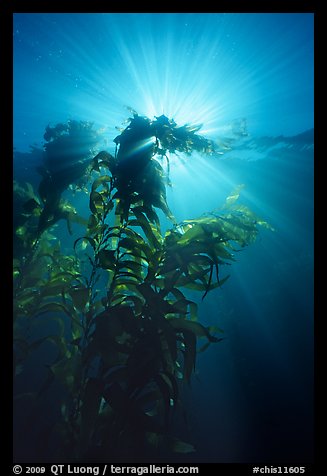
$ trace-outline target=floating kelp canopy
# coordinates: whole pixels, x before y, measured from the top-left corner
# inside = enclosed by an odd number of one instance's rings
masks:
[[[182,152],[190,156],[196,151],[206,155],[215,155],[219,149],[213,142],[198,134],[201,126],[179,125],[163,115],[152,120],[134,113],[128,125],[114,140],[116,147],[115,156],[104,150],[92,156],[90,152],[97,144],[99,137],[90,124],[71,121],[46,130],[45,171],[37,194],[30,185],[15,185],[15,194],[26,199],[15,212],[20,216],[14,238],[22,241],[19,252],[14,258],[15,369],[22,373],[26,357],[46,342],[56,346],[58,353],[53,362],[47,363],[48,377],[41,389],[33,397],[35,402],[57,381],[65,387],[58,403],[62,411],[62,417],[55,430],[60,441],[60,456],[69,460],[120,457],[136,459],[177,451],[186,453],[195,450],[192,444],[181,440],[172,425],[172,415],[182,404],[179,386],[190,382],[196,363],[196,353],[222,340],[220,327],[205,327],[198,319],[197,311],[199,303],[187,297],[187,290],[199,291],[203,301],[209,291],[222,286],[229,276],[222,269],[235,260],[234,251],[255,241],[259,225],[270,228],[267,223],[257,217],[246,207],[238,204],[240,189],[235,190],[221,207],[200,217],[176,223],[166,198],[167,174],[160,163],[163,157],[169,163],[169,153]],[[70,254],[63,254],[53,226],[61,217],[84,224],[85,232],[76,238]],[[60,198],[64,189],[80,180],[84,181],[89,199],[89,214],[81,217],[70,203]],[[58,322],[58,332],[35,340],[29,338],[22,323],[29,320],[29,328],[36,324],[40,315]],[[163,234],[161,230],[158,208],[173,222],[171,228]]]

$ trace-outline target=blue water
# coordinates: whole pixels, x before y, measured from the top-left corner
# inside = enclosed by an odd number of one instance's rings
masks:
[[[197,453],[187,456],[189,461],[216,462],[310,463],[313,459],[313,108],[313,14],[33,14],[14,14],[14,178],[37,184],[40,178],[35,169],[38,161],[29,152],[32,144],[42,147],[45,127],[71,119],[93,121],[96,127],[105,127],[105,140],[101,147],[112,153],[118,126],[130,115],[126,105],[151,118],[164,113],[181,125],[187,122],[204,123],[201,133],[214,140],[232,136],[232,149],[217,157],[171,158],[171,178],[173,186],[168,192],[168,203],[178,220],[196,217],[219,206],[236,185],[245,184],[240,200],[273,226],[275,231],[262,230],[256,243],[235,254],[237,261],[221,274],[232,274],[223,287],[208,294],[200,307],[200,317],[205,324],[216,324],[224,330],[224,340],[198,355],[196,373],[190,389],[185,387],[185,404],[188,411],[187,435],[196,445]],[[233,136],[233,124],[245,118],[248,136],[242,137]],[[37,449],[32,442],[27,449],[17,448],[18,454],[29,454],[32,461],[36,461]]]

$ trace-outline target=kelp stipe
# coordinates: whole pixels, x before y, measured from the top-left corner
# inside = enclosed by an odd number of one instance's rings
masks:
[[[15,307],[19,322],[23,316],[28,320],[43,315],[56,320],[60,331],[29,343],[20,324],[15,327],[16,367],[21,372],[27,355],[47,340],[58,348],[58,356],[48,368],[48,377],[41,389],[32,397],[37,401],[56,379],[66,388],[61,397],[62,419],[56,427],[62,443],[61,456],[69,460],[128,458],[156,457],[171,452],[187,453],[195,450],[191,442],[182,441],[172,431],[172,416],[180,404],[180,385],[190,382],[196,365],[196,353],[221,340],[219,327],[206,327],[198,321],[197,312],[198,304],[185,296],[187,289],[199,291],[203,300],[211,290],[223,285],[230,275],[222,275],[222,267],[233,262],[235,246],[244,247],[255,240],[259,225],[269,226],[242,205],[238,205],[239,188],[232,193],[221,208],[198,218],[176,222],[166,200],[167,175],[159,161],[163,159],[169,163],[168,154],[180,151],[190,156],[194,150],[212,156],[218,151],[215,144],[197,133],[201,126],[180,126],[163,115],[152,121],[134,112],[129,124],[115,139],[117,147],[115,157],[104,150],[87,163],[78,166],[72,161],[72,178],[92,177],[89,194],[90,215],[86,222],[85,233],[75,240],[71,256],[62,255],[59,243],[50,251],[50,229],[52,222],[48,219],[44,228],[39,227],[45,209],[51,205],[50,194],[43,202],[31,195],[25,205],[33,219],[33,227],[25,224],[25,232],[20,232],[20,237],[31,251],[29,260],[16,258],[14,266],[15,284]],[[157,209],[161,209],[172,222],[172,228],[162,235]],[[48,130],[53,141],[62,140],[68,129],[63,126]],[[58,193],[54,194],[57,208],[64,206],[57,199],[70,182],[59,181]],[[90,125],[83,127],[90,141]],[[77,211],[70,207],[71,216],[77,216]],[[198,340],[203,339],[204,343],[198,348]]]

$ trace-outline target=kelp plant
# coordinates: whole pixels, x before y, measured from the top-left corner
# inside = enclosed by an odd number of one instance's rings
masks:
[[[172,451],[184,453],[195,450],[191,442],[181,441],[173,431],[171,419],[180,401],[180,384],[190,382],[195,366],[197,352],[220,340],[218,328],[204,326],[197,319],[197,303],[187,297],[188,290],[199,291],[203,300],[208,292],[222,285],[229,276],[221,276],[221,266],[233,262],[235,246],[244,247],[255,240],[259,225],[269,226],[246,207],[237,203],[239,188],[228,198],[224,206],[198,218],[176,223],[167,203],[166,187],[169,183],[169,154],[179,151],[191,156],[194,151],[209,155],[217,155],[216,144],[197,133],[201,126],[185,125],[181,127],[163,115],[152,120],[134,113],[128,125],[114,140],[116,147],[115,157],[104,150],[88,161],[74,160],[74,150],[99,139],[88,124],[73,125],[80,132],[84,128],[73,148],[68,134],[70,125],[59,125],[46,131],[46,152],[51,148],[51,158],[39,188],[40,201],[28,187],[29,197],[25,205],[25,216],[32,219],[33,225],[18,230],[19,237],[32,251],[27,259],[21,256],[14,261],[16,330],[15,353],[17,367],[21,373],[25,357],[47,339],[58,348],[58,357],[48,368],[48,378],[36,396],[36,402],[56,379],[66,388],[61,397],[62,420],[56,427],[62,446],[61,455],[70,460],[130,458],[168,454]],[[49,232],[55,220],[54,210],[63,210],[60,195],[68,185],[89,177],[92,181],[88,194],[90,213],[83,235],[74,241],[74,252],[70,257],[61,253],[59,244]],[[24,335],[23,323],[43,315],[59,323],[60,331],[31,342]],[[162,234],[157,209],[161,209],[172,224],[171,229]],[[61,160],[54,173],[49,164],[56,164],[56,147],[69,170],[63,173]],[[78,215],[72,206],[66,203],[66,217]],[[198,348],[200,338],[206,342]],[[160,161],[168,163],[165,170]]]

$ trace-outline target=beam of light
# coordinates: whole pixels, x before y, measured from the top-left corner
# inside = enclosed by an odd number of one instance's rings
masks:
[[[204,36],[197,45],[195,40],[199,32],[193,32],[184,15],[177,16],[161,15],[143,15],[135,17],[131,15],[129,19],[129,35],[121,29],[113,16],[106,18],[110,25],[109,29],[119,56],[136,88],[136,93],[133,98],[131,105],[135,109],[151,118],[163,114],[175,120],[178,124],[193,123],[204,123],[206,128],[203,133],[210,131],[210,126],[218,120],[223,118],[222,96],[217,95],[217,90],[212,97],[213,84],[222,73],[215,69],[216,64],[213,59],[219,49],[219,35],[210,38],[212,31],[206,37],[207,22],[202,18]],[[160,33],[153,28],[155,24]]]
[[[29,128],[22,116],[32,118],[34,126],[43,123],[64,121],[70,118],[95,121],[98,125],[108,127],[108,140],[112,141],[115,126],[119,126],[127,116],[124,105],[133,107],[136,111],[151,118],[164,114],[181,125],[188,123],[204,123],[201,133],[217,139],[223,126],[238,117],[250,117],[252,126],[271,127],[272,118],[265,122],[260,120],[264,106],[273,104],[274,113],[283,109],[282,119],[285,123],[285,105],[280,97],[287,94],[292,103],[288,107],[295,112],[294,94],[303,95],[304,82],[294,81],[299,67],[308,80],[306,84],[310,89],[311,41],[309,36],[304,46],[300,44],[299,30],[303,36],[309,28],[310,18],[305,15],[288,15],[228,14],[16,14],[14,33],[14,79],[15,107],[18,133]],[[271,29],[274,25],[282,32],[277,35]],[[301,67],[305,54],[308,67]],[[294,68],[294,74],[289,74],[290,68]]]
[[[127,158],[125,159],[132,157],[133,155],[137,155],[144,150],[149,150],[150,146],[154,145],[155,141],[154,137],[151,137],[146,139],[137,141],[135,146],[127,151],[129,152],[124,155],[124,159]]]
[[[164,114],[181,125],[188,123],[203,123],[203,128],[198,132],[216,141],[229,133],[231,123],[238,118],[247,118],[250,135],[254,136],[263,132],[269,135],[299,132],[312,126],[313,67],[313,15],[298,14],[40,14],[16,14],[14,28],[14,137],[18,150],[21,144],[26,147],[42,138],[45,126],[70,119],[94,121],[96,127],[105,127],[106,148],[114,152],[113,138],[117,135],[116,127],[122,125],[130,114],[124,106],[129,106],[150,118]],[[197,154],[190,157],[169,156],[173,184],[186,183],[181,193],[174,187],[167,192],[183,220],[186,216],[188,205],[192,205],[192,216],[198,215],[205,209],[216,208],[236,185],[244,182],[219,164],[219,158],[204,158]],[[246,186],[242,196],[258,208],[257,182],[255,191]],[[253,158],[258,154],[254,149]]]

